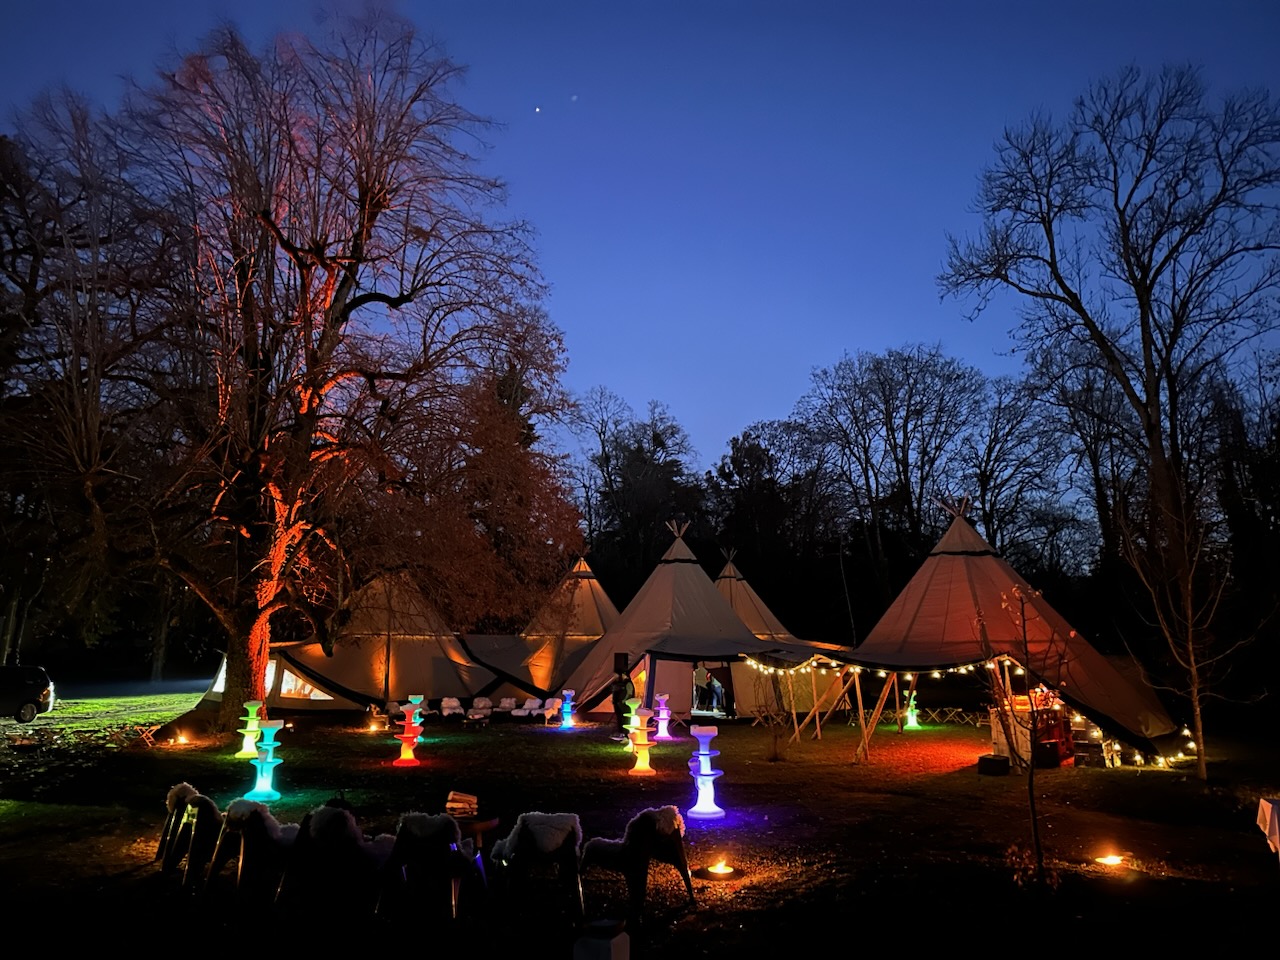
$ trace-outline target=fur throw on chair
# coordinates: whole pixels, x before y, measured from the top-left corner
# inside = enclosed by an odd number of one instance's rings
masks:
[[[571,839],[575,853],[580,849],[582,841],[582,830],[578,815],[570,813],[554,813],[529,812],[520,814],[514,827],[507,837],[494,843],[490,858],[496,862],[509,861],[517,849],[522,836],[526,836],[539,853],[550,854],[560,850]]]
[[[626,879],[633,906],[638,907],[643,904],[647,892],[648,870],[651,861],[669,864],[677,869],[683,880],[691,903],[695,900],[690,874],[684,850],[685,824],[677,807],[670,805],[643,810],[630,820],[621,839],[591,838],[582,849],[581,866],[583,872],[593,866],[622,873]]]
[[[405,835],[420,843],[427,844],[437,842],[445,846],[452,844],[461,846],[462,840],[460,828],[456,820],[448,814],[439,814],[435,815],[418,812],[410,812],[402,815],[399,821],[397,833]]]
[[[167,793],[165,801],[166,815],[154,859],[166,862],[166,873],[172,867],[173,849],[176,843],[181,823],[185,816],[190,799],[198,795],[198,790],[186,781],[172,786]]]
[[[182,812],[191,798],[198,795],[199,791],[193,786],[186,782],[181,782],[172,786],[166,795],[166,808],[169,813]]]

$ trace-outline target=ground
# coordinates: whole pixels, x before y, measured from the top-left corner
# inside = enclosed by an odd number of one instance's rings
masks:
[[[1190,766],[1037,769],[1030,793],[1026,774],[979,775],[976,760],[991,749],[989,729],[951,724],[904,732],[882,724],[872,738],[869,759],[854,763],[860,731],[844,722],[827,724],[820,737],[723,722],[713,742],[717,802],[728,812],[722,820],[686,820],[686,850],[694,869],[726,857],[741,877],[728,883],[695,879],[696,906],[690,908],[675,870],[654,865],[644,913],[629,919],[630,957],[755,957],[844,937],[920,947],[988,936],[1068,938],[1075,946],[1095,938],[1137,937],[1174,944],[1205,923],[1243,935],[1267,930],[1280,887],[1280,864],[1256,824],[1259,797],[1280,795],[1280,764],[1237,743],[1210,757],[1211,781],[1201,784]],[[339,892],[288,914],[270,903],[237,904],[231,866],[197,894],[182,894],[179,877],[163,876],[155,857],[169,788],[186,781],[225,808],[252,787],[251,762],[233,757],[239,736],[207,734],[192,714],[161,727],[155,747],[109,735],[130,724],[87,701],[62,705],[0,751],[0,874],[9,910],[24,916],[77,917],[60,935],[132,938],[137,922],[150,934],[193,945],[272,943],[276,937],[374,935],[379,947],[455,941],[485,952],[535,949],[539,956],[568,957],[582,929],[552,881],[517,896],[467,889],[456,922],[425,912],[387,918]],[[671,803],[686,813],[696,797],[688,763],[697,746],[687,733],[652,750],[653,777],[632,776],[634,762],[604,724],[563,731],[536,720],[473,728],[433,718],[415,752],[419,766],[397,768],[395,729],[370,731],[362,721],[296,718],[281,732],[273,816],[289,824],[336,795],[351,804],[366,835],[389,834],[406,811],[440,812],[451,789],[477,795],[484,815],[499,817],[498,838],[526,811],[577,813],[586,836],[618,837],[638,810]],[[592,869],[583,878],[588,920],[626,916],[623,882],[615,875]],[[1029,807],[1033,793],[1045,867],[1038,880]],[[1093,858],[1112,851],[1125,855],[1124,865],[1106,868]]]

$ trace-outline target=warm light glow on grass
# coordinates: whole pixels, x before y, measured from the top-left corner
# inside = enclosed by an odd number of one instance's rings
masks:
[[[1120,855],[1111,854],[1095,858],[1095,862],[1108,866],[1116,866],[1124,863],[1124,857]]]
[[[726,861],[723,858],[708,868],[709,872],[723,875],[733,873],[734,869],[727,865]]]

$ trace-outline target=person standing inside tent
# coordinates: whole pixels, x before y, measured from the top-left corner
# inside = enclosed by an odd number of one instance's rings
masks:
[[[723,710],[724,706],[724,688],[720,681],[713,675],[708,677],[709,703],[710,709],[717,712]]]
[[[702,663],[698,661],[695,665],[693,677],[695,686],[695,706],[702,710],[707,708],[711,691],[709,685],[709,672]]]
[[[618,732],[625,735],[626,731],[627,707],[627,700],[635,697],[635,687],[626,671],[618,670],[610,686],[611,697],[616,719]]]

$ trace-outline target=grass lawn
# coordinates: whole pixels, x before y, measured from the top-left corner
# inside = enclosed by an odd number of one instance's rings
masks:
[[[1280,864],[1255,823],[1259,797],[1280,795],[1280,768],[1269,751],[1260,754],[1235,746],[1211,758],[1211,782],[1202,785],[1189,767],[1054,768],[1035,771],[1034,793],[1046,873],[1036,883],[1026,775],[980,776],[976,758],[990,750],[989,730],[943,724],[901,734],[890,724],[877,728],[869,761],[853,763],[860,732],[842,721],[777,748],[772,730],[741,722],[721,724],[712,746],[722,820],[686,820],[685,849],[693,869],[727,858],[739,871],[732,882],[695,879],[696,906],[690,907],[675,869],[653,864],[645,909],[628,923],[632,957],[753,957],[827,944],[832,933],[889,947],[955,944],[993,924],[1005,935],[1036,937],[1144,936],[1176,945],[1189,919],[1209,916],[1238,935],[1270,929],[1269,910],[1280,891]],[[222,809],[253,787],[255,768],[234,755],[241,737],[201,735],[185,715],[199,697],[190,695],[65,701],[12,742],[18,725],[0,722],[0,879],[38,914],[75,900],[79,917],[107,938],[131,936],[111,918],[142,917],[152,934],[245,948],[250,931],[263,945],[283,943],[301,922],[310,937],[363,936],[379,948],[454,941],[473,951],[532,950],[546,956],[569,957],[582,926],[552,876],[529,889],[468,888],[457,920],[375,916],[358,895],[344,890],[291,909],[237,902],[233,867],[210,879],[200,895],[184,894],[154,861],[168,790],[188,782]],[[405,812],[441,813],[450,790],[476,794],[484,816],[500,820],[487,843],[505,835],[523,811],[576,813],[586,837],[619,837],[639,810],[672,804],[687,814],[696,796],[688,764],[698,745],[687,734],[652,749],[653,777],[632,776],[633,757],[600,724],[564,731],[535,722],[496,722],[480,729],[432,718],[415,750],[418,766],[397,767],[396,729],[373,732],[349,719],[296,718],[281,734],[271,814],[282,824],[295,823],[329,799],[342,796],[368,838],[392,833]],[[592,868],[582,876],[587,919],[626,916],[626,888],[618,874]],[[162,723],[152,748],[115,733]],[[1119,867],[1099,866],[1094,857],[1114,850],[1127,856]]]

